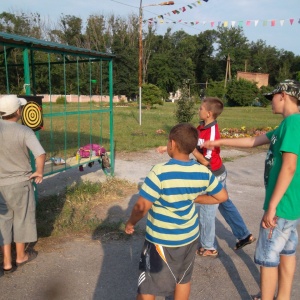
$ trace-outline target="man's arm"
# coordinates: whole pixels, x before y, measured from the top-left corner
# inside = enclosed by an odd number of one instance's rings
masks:
[[[42,154],[36,158],[36,170],[30,177],[30,179],[34,178],[35,183],[39,184],[40,183],[43,181],[44,166],[45,162],[46,154]]]
[[[142,219],[147,213],[152,206],[153,203],[150,201],[140,196],[139,197],[137,201],[132,210],[131,215],[129,219],[126,224],[125,228],[125,232],[128,234],[132,234],[134,231],[134,227],[138,221]]]
[[[262,226],[265,228],[273,227],[276,226],[276,209],[278,204],[282,198],[288,187],[291,182],[296,170],[298,156],[296,154],[288,152],[283,152],[282,157],[282,165],[276,183],[274,190],[272,194],[268,209],[265,213],[262,220]]]
[[[256,147],[262,145],[271,143],[266,134],[265,134],[254,137],[244,138],[220,139],[213,141],[206,141],[199,147],[211,149],[214,147],[227,146],[245,148],[249,148]]]
[[[207,166],[209,165],[209,161],[205,159],[205,157],[195,148],[193,152],[192,153],[200,164]]]
[[[194,201],[195,203],[204,204],[218,204],[224,202],[228,199],[228,194],[227,192],[223,187],[222,190],[219,192],[213,195],[209,195],[205,194],[197,196],[197,197]]]

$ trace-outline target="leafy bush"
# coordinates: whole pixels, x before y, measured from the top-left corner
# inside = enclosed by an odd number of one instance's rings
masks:
[[[205,96],[208,97],[217,97],[221,99],[223,98],[225,93],[226,93],[226,88],[224,88],[224,81],[219,82],[211,81],[208,85],[206,90],[205,91]]]
[[[66,97],[62,96],[58,97],[56,100],[56,104],[68,104],[67,100],[66,102]]]
[[[156,86],[152,84],[143,84],[142,87],[142,101],[147,107],[151,107],[155,104],[163,105],[162,96],[162,91]]]
[[[189,92],[187,86],[186,86],[184,87],[183,87],[181,96],[178,100],[176,106],[175,116],[178,123],[190,122],[195,114],[194,103],[195,105],[194,101],[189,98]]]
[[[226,95],[227,102],[229,106],[251,106],[256,98],[259,94],[259,90],[256,85],[255,83],[242,79],[238,79],[240,80],[233,80],[228,83],[227,88]]]

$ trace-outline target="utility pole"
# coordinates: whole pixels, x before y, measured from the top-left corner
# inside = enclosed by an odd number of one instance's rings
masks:
[[[231,79],[231,68],[230,61],[230,57],[229,53],[227,59],[226,70],[225,79],[224,88],[226,88],[228,78],[230,81]]]
[[[142,123],[142,116],[141,112],[142,102],[142,94],[143,74],[143,48],[142,25],[143,13],[143,9],[142,0],[140,0],[139,15],[139,70],[138,80],[139,82],[139,125],[143,124]],[[174,1],[166,1],[168,2],[164,2],[157,4],[150,4],[144,6],[157,6],[174,5]]]

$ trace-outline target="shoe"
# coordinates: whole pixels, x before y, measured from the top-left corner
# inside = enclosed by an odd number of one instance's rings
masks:
[[[28,254],[28,259],[25,261],[20,263],[16,262],[16,266],[19,267],[20,267],[28,263],[36,258],[38,253],[35,251],[31,251],[26,253]]]
[[[4,275],[9,274],[15,271],[16,270],[16,266],[13,265],[10,269],[4,269],[3,267],[3,271]]]
[[[204,257],[208,256],[213,257],[217,257],[219,253],[218,252],[217,250],[211,250],[203,248],[199,248],[196,253],[198,255]]]
[[[252,234],[249,234],[246,238],[241,240],[237,242],[235,248],[233,249],[238,250],[249,244],[254,243],[252,242],[256,241],[256,237],[255,239]]]

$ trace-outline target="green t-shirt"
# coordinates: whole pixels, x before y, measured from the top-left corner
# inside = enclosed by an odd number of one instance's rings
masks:
[[[287,152],[296,154],[298,157],[296,170],[292,180],[284,195],[277,206],[276,213],[277,216],[288,220],[295,220],[300,218],[300,161],[299,157],[300,151],[300,114],[293,114],[284,119],[279,126],[279,127],[274,130],[267,133],[267,136],[270,140],[270,147],[267,154],[265,162],[265,172],[264,176],[266,191],[264,206],[264,210],[267,210],[269,205],[270,199],[274,190],[276,183],[282,164],[282,153]]]

